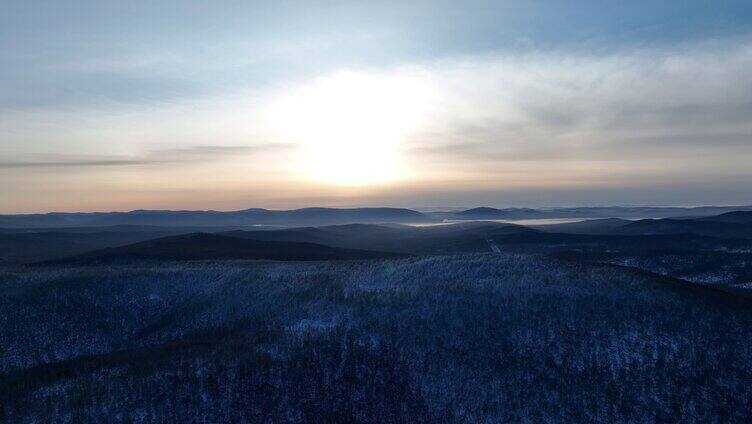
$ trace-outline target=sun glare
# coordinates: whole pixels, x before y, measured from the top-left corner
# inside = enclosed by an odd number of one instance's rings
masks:
[[[406,177],[406,171],[400,152],[404,138],[420,124],[427,100],[425,87],[413,78],[375,75],[350,72],[340,72],[292,89],[280,96],[271,109],[271,117],[274,128],[288,140],[304,146],[303,169],[310,179],[338,185],[367,185],[397,180]]]

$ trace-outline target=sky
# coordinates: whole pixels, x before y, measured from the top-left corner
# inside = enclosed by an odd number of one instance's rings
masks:
[[[475,207],[541,207],[595,205],[752,205],[752,5],[747,1],[396,1],[144,1],[4,0],[0,2],[0,213],[153,209],[202,209],[231,210],[259,207],[278,209],[317,206]]]

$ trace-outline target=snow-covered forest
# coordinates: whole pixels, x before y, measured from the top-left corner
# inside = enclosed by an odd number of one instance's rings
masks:
[[[382,260],[313,262],[217,261],[145,263],[139,265],[7,267],[0,269],[0,422],[378,422],[746,422],[752,409],[752,299],[618,266],[584,264],[528,255],[491,253]]]

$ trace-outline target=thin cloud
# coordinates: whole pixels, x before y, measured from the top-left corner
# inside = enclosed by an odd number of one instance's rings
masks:
[[[502,165],[511,161],[538,161],[542,167],[534,172],[542,174],[563,164],[562,160],[595,161],[629,160],[639,162],[649,159],[683,160],[663,167],[679,172],[693,166],[689,159],[750,153],[752,100],[752,39],[737,39],[721,43],[707,42],[667,50],[658,48],[616,52],[605,55],[538,53],[521,56],[495,56],[444,61],[431,65],[417,66],[406,71],[421,75],[432,82],[438,99],[428,127],[411,137],[407,151],[416,162],[491,163]]]
[[[286,150],[296,148],[296,145],[291,143],[268,143],[257,145],[231,145],[201,145],[185,147],[151,150],[150,155],[154,157],[190,158],[193,159],[202,157],[243,155]]]
[[[71,167],[100,167],[123,166],[144,165],[151,162],[134,159],[91,159],[69,158],[61,158],[60,160],[50,161],[14,161],[0,162],[0,168],[4,169],[23,168],[48,168]]]
[[[206,162],[218,160],[224,157],[237,157],[295,148],[294,144],[274,143],[260,145],[250,146],[234,146],[212,145],[191,146],[182,148],[164,149],[151,151],[141,156],[91,156],[51,154],[36,155],[32,157],[20,158],[15,161],[6,161],[0,162],[0,169],[35,168],[73,168],[138,166],[160,164],[188,162]]]

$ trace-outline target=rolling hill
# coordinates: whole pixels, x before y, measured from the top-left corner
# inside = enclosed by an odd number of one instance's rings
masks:
[[[50,262],[56,264],[86,264],[126,262],[136,260],[226,260],[257,259],[287,261],[296,261],[393,258],[403,256],[395,253],[391,253],[339,248],[313,243],[257,240],[205,233],[194,233],[154,239],[124,246],[99,250],[68,258],[61,259]]]
[[[499,209],[487,207],[480,207],[457,212],[453,215],[457,219],[470,219],[474,220],[493,219],[504,219],[508,220],[521,219],[528,219],[543,218],[547,216],[545,212],[533,209],[525,208],[517,208]]]
[[[0,263],[12,264],[34,262],[61,258],[100,249],[125,245],[156,238],[179,234],[179,232],[162,229],[151,231],[95,231],[83,233],[59,231],[47,231],[28,233],[0,233]]]
[[[655,235],[678,234],[684,233],[714,237],[727,238],[752,238],[752,225],[744,223],[725,221],[716,221],[717,217],[711,217],[703,220],[689,219],[646,219],[637,221],[614,229],[613,234],[630,235]]]
[[[441,212],[429,214],[438,218],[462,220],[493,219],[512,220],[559,218],[629,218],[633,219],[650,218],[693,217],[706,217],[734,211],[752,211],[752,206],[718,207],[714,206],[694,207],[687,208],[681,207],[580,207],[539,209],[521,208],[513,208],[499,209],[487,207],[481,207],[451,212]]]
[[[723,222],[726,223],[741,224],[752,225],[752,211],[735,211],[713,216],[699,218],[696,220],[703,221]]]
[[[488,250],[487,238],[496,235],[536,232],[528,228],[516,225],[491,222],[472,222],[422,227],[387,225],[357,224],[311,228],[297,228],[273,231],[235,231],[224,234],[242,238],[281,241],[311,242],[346,248],[394,252],[423,255],[477,252],[484,252]]]
[[[529,226],[541,231],[555,233],[591,234],[612,234],[615,230],[632,222],[628,220],[617,218],[606,218],[602,219],[597,219],[585,220],[577,222],[564,223],[540,225]]]

